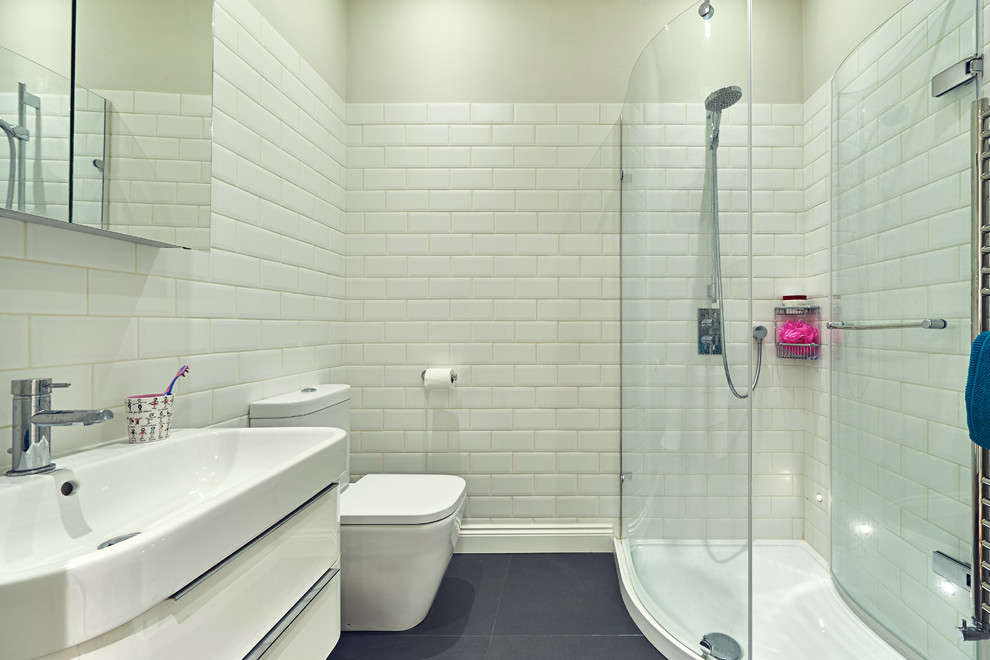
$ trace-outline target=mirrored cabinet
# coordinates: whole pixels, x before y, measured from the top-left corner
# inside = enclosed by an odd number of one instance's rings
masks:
[[[211,128],[213,57],[213,0],[34,0],[3,0],[5,20],[0,23],[0,213],[28,220],[64,222],[77,228],[112,232],[155,243],[205,249],[210,245]]]

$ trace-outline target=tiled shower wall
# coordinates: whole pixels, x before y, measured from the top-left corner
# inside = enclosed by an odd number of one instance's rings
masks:
[[[349,382],[354,386],[352,472],[435,472],[461,474],[469,480],[469,518],[474,521],[615,523],[618,515],[619,440],[618,435],[618,189],[617,106],[590,104],[420,104],[349,104],[349,163],[346,358]],[[459,373],[455,389],[424,391],[419,374],[428,366],[451,366]]]
[[[634,474],[626,486],[626,531],[634,538],[657,539],[698,538],[738,539],[747,537],[748,405],[730,397],[722,370],[721,356],[698,356],[697,308],[709,306],[705,285],[711,281],[708,181],[711,164],[706,145],[704,108],[699,104],[627,104],[622,163],[627,175],[623,212],[624,289],[623,294],[624,362],[625,470]],[[753,105],[753,323],[772,327],[774,306],[781,295],[803,291],[802,177],[803,107],[793,104]],[[771,335],[765,343],[762,374],[753,412],[754,533],[758,539],[803,537],[802,405],[803,361],[777,359]],[[727,111],[719,151],[720,206],[726,323],[730,341],[726,352],[737,389],[745,393],[752,340],[748,320],[748,199],[746,106]]]
[[[84,428],[58,428],[52,436],[56,455],[106,439],[124,437],[120,402],[125,395],[164,386],[180,364],[188,363],[193,371],[177,385],[176,426],[245,425],[250,401],[327,380],[343,381],[343,222],[344,192],[343,101],[244,0],[220,0],[216,9],[212,247],[211,251],[163,250],[18,221],[0,220],[0,279],[4,284],[0,324],[0,381],[46,375],[73,385],[55,394],[55,404],[67,408],[110,407],[118,416],[113,422]],[[0,397],[0,435],[9,434],[10,397]]]

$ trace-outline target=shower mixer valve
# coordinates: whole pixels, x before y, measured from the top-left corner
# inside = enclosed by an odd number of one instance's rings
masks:
[[[722,344],[719,321],[719,308],[698,308],[698,353],[701,355],[720,355],[722,352]]]

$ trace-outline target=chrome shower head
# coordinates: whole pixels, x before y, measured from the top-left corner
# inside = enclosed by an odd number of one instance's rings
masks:
[[[741,99],[742,95],[742,91],[739,86],[731,85],[719,89],[711,93],[705,100],[705,108],[709,113],[720,112],[733,105]]]
[[[715,10],[713,6],[710,1],[706,0],[702,2],[698,10],[700,16],[705,20],[709,20],[713,17]]]

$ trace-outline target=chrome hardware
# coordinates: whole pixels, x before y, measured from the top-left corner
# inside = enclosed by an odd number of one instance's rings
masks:
[[[132,532],[126,534],[120,535],[112,538],[99,544],[96,548],[99,550],[107,548],[139,535],[142,532]]]
[[[832,329],[865,330],[908,328],[937,329],[945,329],[948,323],[943,319],[924,319],[920,321],[910,321],[883,323],[885,322],[864,324],[862,323],[837,321],[827,323],[827,328]]]
[[[698,308],[698,321],[697,325],[698,339],[698,355],[720,355],[722,352],[722,345],[719,320],[720,313],[718,307],[712,308]]]
[[[49,472],[55,469],[55,465],[51,460],[50,426],[91,425],[113,419],[111,410],[76,410],[60,411],[51,409],[51,395],[53,389],[70,387],[70,383],[53,383],[51,378],[37,378],[11,381],[12,407],[12,443],[10,453],[12,457],[12,468],[7,472],[7,476],[21,476]]]
[[[932,78],[931,85],[932,97],[939,97],[961,85],[973,80],[983,72],[983,60],[981,55],[972,55],[937,74]]]
[[[737,641],[727,634],[716,632],[704,635],[699,645],[705,657],[714,660],[741,660],[743,653],[742,649]]]
[[[261,660],[276,641],[303,612],[306,608],[338,574],[340,569],[336,567],[332,567],[323,574],[310,588],[303,596],[276,624],[248,654],[244,656],[244,660]]]
[[[965,619],[963,619],[960,626],[956,628],[957,639],[964,641],[982,641],[990,639],[990,631],[984,623],[973,618],[973,626],[968,625]]]
[[[17,210],[25,211],[26,183],[26,143],[29,138],[29,134],[26,128],[27,124],[26,108],[33,108],[40,116],[41,108],[41,102],[40,97],[28,92],[26,84],[21,81],[18,85],[18,127],[23,131],[23,135],[16,136],[23,142],[18,146],[17,161],[17,167],[18,179],[17,183],[18,195]]]
[[[698,12],[701,17],[705,20],[709,20],[713,17],[715,10],[713,6],[710,1],[706,0],[699,6]]]
[[[939,551],[932,551],[932,571],[943,578],[948,582],[967,590],[971,589],[971,582],[970,565],[957,560]]]

